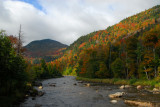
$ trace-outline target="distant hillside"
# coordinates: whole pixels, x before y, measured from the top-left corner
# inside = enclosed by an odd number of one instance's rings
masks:
[[[158,5],[154,7],[142,12],[135,15],[129,17],[112,26],[109,26],[107,29],[94,32],[91,33],[84,36],[82,36],[78,39],[66,49],[69,50],[73,50],[73,52],[77,52],[79,50],[83,50],[91,47],[95,47],[97,45],[107,45],[113,42],[118,41],[122,39],[135,34],[138,33],[142,32],[143,30],[147,30],[151,28],[151,27],[155,25],[159,22],[160,22],[160,5]]]
[[[68,47],[62,57],[53,62],[61,72],[62,70],[64,74],[75,74],[79,76],[93,78],[139,78],[152,79],[160,76],[159,71],[160,73],[160,4],[154,7],[137,14],[129,17],[112,26],[109,26],[107,29],[94,32],[81,37]]]
[[[51,56],[59,54],[59,50],[63,49],[61,48],[65,48],[68,46],[57,41],[49,39],[45,39],[43,40],[38,40],[30,42],[29,44],[25,46],[25,47],[27,51],[25,53],[26,56],[29,57],[34,57],[32,58],[38,57]]]

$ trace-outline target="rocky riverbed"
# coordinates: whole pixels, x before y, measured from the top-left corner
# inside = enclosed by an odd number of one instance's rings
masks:
[[[42,83],[42,87],[34,87],[40,91],[44,92],[44,95],[35,97],[29,97],[27,100],[19,106],[26,107],[30,106],[33,107],[83,107],[120,107],[139,106],[144,106],[140,104],[148,104],[148,107],[151,106],[160,106],[160,94],[157,93],[157,94],[150,91],[146,91],[145,89],[137,89],[137,87],[130,86],[126,86],[126,88],[121,88],[124,86],[116,85],[112,85],[100,83],[88,83],[80,81],[76,81],[74,76],[66,76],[65,77],[52,79],[44,80]],[[121,95],[122,96],[113,98],[109,97],[111,95],[116,93]]]

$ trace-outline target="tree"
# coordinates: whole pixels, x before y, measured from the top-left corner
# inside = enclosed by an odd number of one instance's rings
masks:
[[[20,27],[18,37],[12,35],[8,36],[12,44],[13,49],[14,48],[18,55],[22,55],[23,52],[27,50],[23,47],[23,39],[22,41],[23,38],[21,28],[21,24]]]
[[[9,96],[16,93],[15,97],[16,96],[17,98],[17,95],[22,95],[19,93],[24,93],[26,85],[26,83],[28,80],[26,72],[26,65],[25,61],[22,56],[17,56],[15,51],[12,47],[11,41],[9,39],[4,32],[0,32],[0,69],[1,67],[0,74],[0,95]]]
[[[20,55],[21,53],[21,51],[20,51],[22,47],[22,37],[21,24],[20,26],[18,39],[17,52],[17,54]]]
[[[41,60],[41,64],[42,76],[41,74],[42,78],[47,78],[51,75],[49,75],[49,71],[47,67],[46,63],[44,59]]]
[[[150,77],[152,74],[153,68],[154,70],[154,77],[158,76],[157,75],[157,71],[158,63],[156,56],[156,45],[158,42],[158,40],[157,33],[154,31],[151,30],[145,34],[144,35],[144,41],[143,43],[146,49],[145,48],[144,62],[143,61],[144,65],[144,70],[146,73],[147,79],[150,79]],[[149,74],[151,75],[148,75]]]
[[[127,57],[128,61],[129,73],[129,77],[136,77],[137,75],[137,64],[136,66],[137,60],[137,55],[136,51],[137,49],[137,45],[138,41],[136,36],[131,36],[128,38],[127,38],[126,42],[127,40],[126,45]]]
[[[109,78],[110,76],[109,70],[108,69],[105,63],[103,62],[101,62],[99,66],[99,71],[96,72],[96,76],[99,78]]]
[[[124,68],[123,63],[123,61],[119,58],[118,58],[111,64],[111,68],[115,78],[122,78],[124,73],[123,72],[123,66]]]

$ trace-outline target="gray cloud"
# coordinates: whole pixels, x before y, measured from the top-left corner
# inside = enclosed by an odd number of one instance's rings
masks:
[[[0,29],[5,29],[9,35],[10,34],[17,35],[18,33],[19,25],[22,24],[22,29],[23,31],[25,44],[26,44],[34,40],[36,40],[48,38],[56,40],[69,45],[70,44],[81,36],[97,30],[105,29],[109,26],[119,22],[122,19],[135,14],[144,10],[152,7],[156,5],[160,4],[160,0],[38,0],[39,4],[43,7],[42,11],[36,8],[31,4],[13,0],[0,0]]]

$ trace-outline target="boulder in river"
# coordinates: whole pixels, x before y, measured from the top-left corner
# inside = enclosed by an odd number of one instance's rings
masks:
[[[117,100],[111,100],[110,102],[114,104],[118,103],[117,102]]]
[[[38,96],[43,96],[44,94],[44,92],[40,91],[38,92]]]
[[[128,85],[124,85],[120,86],[120,89],[130,88],[132,86]]]
[[[160,94],[160,90],[156,88],[155,88],[152,90],[153,94]]]
[[[135,88],[137,88],[137,90],[139,90],[143,89],[143,86],[139,85]]]
[[[123,85],[119,87],[121,88],[119,89],[124,89],[125,87],[125,85]]]
[[[121,97],[126,93],[122,92],[118,92],[114,94],[110,94],[109,97],[112,98],[120,98]]]
[[[127,100],[123,101],[127,104],[136,106],[141,107],[154,107],[154,105],[152,103],[148,102],[135,101],[129,100]]]
[[[48,86],[56,87],[56,85],[55,84],[51,84]]]
[[[123,85],[118,88],[122,89],[129,88],[132,86],[128,85]]]
[[[35,97],[32,97],[32,100],[35,100]]]
[[[24,96],[27,98],[30,96],[27,94]]]
[[[35,104],[35,107],[41,107],[43,105],[39,104]]]
[[[86,86],[89,87],[90,85],[90,83],[87,83]]]
[[[160,91],[159,89],[155,88],[154,87],[153,91]]]
[[[43,87],[41,86],[37,87],[40,89],[43,89]]]

